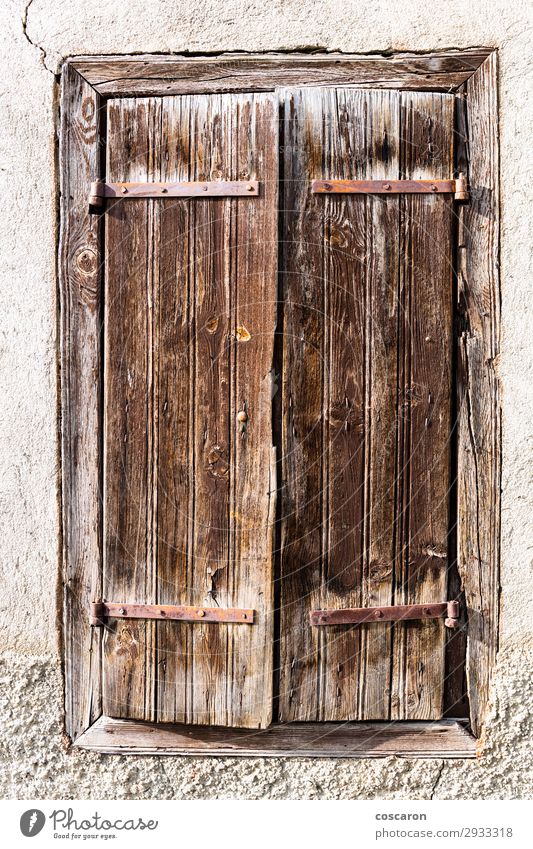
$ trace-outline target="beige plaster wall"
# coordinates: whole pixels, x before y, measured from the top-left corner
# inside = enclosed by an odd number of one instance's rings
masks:
[[[130,0],[29,0],[3,0],[0,23],[1,133],[0,171],[4,201],[1,219],[0,314],[0,509],[2,518],[0,617],[2,706],[0,795],[16,797],[305,798],[423,798],[520,797],[531,795],[531,773],[527,773],[531,734],[531,672],[532,622],[529,607],[533,537],[532,446],[533,327],[531,257],[527,246],[532,214],[526,203],[531,183],[531,109],[527,102],[529,21],[527,1],[433,0],[355,2],[351,0],[269,0]],[[55,144],[58,71],[65,56],[92,53],[291,50],[306,47],[362,53],[396,50],[434,50],[482,45],[499,48],[502,164],[502,354],[498,365],[503,383],[504,440],[502,542],[502,630],[486,749],[480,760],[463,762],[382,760],[354,761],[153,759],[105,757],[65,752],[62,740],[62,687],[55,618],[59,547],[57,503],[58,446],[56,424],[57,345],[55,256],[56,214]]]

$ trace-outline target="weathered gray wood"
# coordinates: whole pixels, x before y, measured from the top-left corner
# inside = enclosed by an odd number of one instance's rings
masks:
[[[252,56],[229,54],[208,57],[144,56],[82,57],[71,60],[75,68],[103,95],[107,97],[242,91],[267,91],[279,86],[325,85],[332,86],[349,85],[358,87],[416,89],[451,91],[460,86],[485,60],[489,51],[481,47],[463,51],[448,51],[424,54],[398,54],[391,56],[353,56],[342,54],[291,55],[277,54]]]
[[[124,204],[120,201],[110,201],[106,211],[105,238],[104,509],[104,548],[103,595],[106,600],[156,604],[157,546],[157,414],[158,358],[157,289],[159,256],[155,237],[156,205],[147,201]],[[156,688],[154,662],[156,623],[142,620],[111,620],[105,630],[103,676],[104,712],[111,715],[155,720]],[[107,175],[111,181],[160,179],[161,103],[158,98],[109,101],[107,120]]]
[[[399,243],[392,234],[398,233],[400,222],[400,199],[375,197],[367,199],[367,218],[365,280],[366,391],[364,424],[366,437],[365,464],[366,489],[365,494],[366,517],[364,566],[362,577],[362,595],[365,606],[390,605],[394,600],[394,548],[397,533],[395,503],[398,481],[396,433],[397,425],[399,296],[398,285]],[[390,717],[391,679],[391,653],[394,630],[386,623],[363,629],[358,694],[361,719],[383,719]],[[390,177],[400,173],[400,152],[403,142],[400,126],[400,97],[386,92],[373,94],[368,106],[368,155],[370,160],[365,169],[375,178]]]
[[[358,758],[400,757],[407,758],[474,758],[476,754],[476,742],[462,723],[451,720],[430,723],[418,722],[386,723],[300,723],[273,725],[268,729],[253,733],[244,730],[160,725],[108,718],[103,716],[76,741],[76,747],[92,751],[111,754],[171,755],[250,757],[303,757]]]
[[[446,196],[411,195],[402,199],[402,238],[400,248],[400,297],[401,301],[398,414],[398,542],[395,570],[395,604],[417,604],[443,601],[447,599],[451,415],[452,307],[453,303],[452,250],[453,200]],[[393,719],[439,719],[443,710],[445,628],[440,620],[404,623],[394,631],[391,712]],[[402,177],[409,179],[440,179],[453,170],[454,96],[425,93],[401,93],[400,133],[403,140],[401,161]]]
[[[500,348],[500,291],[498,266],[499,236],[498,115],[497,92],[497,57],[494,51],[468,82],[465,90],[468,132],[468,163],[471,188],[470,202],[461,209],[459,225],[458,274],[459,299],[463,328],[459,342],[458,415],[458,564],[466,596],[468,619],[467,674],[472,726],[476,734],[481,734],[489,700],[489,688],[498,642],[501,449],[501,392],[496,366]]]
[[[61,225],[59,249],[59,268],[61,307],[61,396],[62,496],[65,680],[66,732],[74,739],[101,714],[101,634],[88,626],[87,607],[101,592],[100,504],[99,475],[101,440],[99,429],[100,399],[99,384],[100,362],[100,310],[101,258],[98,219],[88,214],[87,186],[100,172],[99,150],[101,98],[70,65],[62,73],[60,172],[61,206]]]
[[[260,179],[264,187],[260,197],[195,199],[188,202],[159,200],[111,201],[106,218],[106,332],[105,597],[110,601],[250,608],[256,611],[253,626],[239,629],[225,623],[173,623],[120,620],[106,630],[105,711],[116,716],[196,723],[262,727],[269,723],[272,706],[272,512],[276,494],[270,484],[271,452],[271,381],[277,282],[277,107],[272,95],[204,95],[182,98],[111,100],[108,117],[108,174],[112,180],[178,179],[211,180]],[[238,422],[237,410],[247,412],[247,423]]]
[[[267,727],[272,720],[274,607],[273,543],[277,493],[272,428],[272,373],[277,311],[278,263],[278,160],[279,142],[278,99],[272,95],[233,95],[231,105],[234,123],[235,148],[233,165],[240,179],[261,179],[261,200],[232,201],[235,212],[235,245],[232,257],[235,281],[232,296],[233,335],[235,340],[232,370],[234,385],[231,410],[233,485],[233,512],[230,537],[235,606],[256,608],[256,626],[229,630],[228,673],[229,724]],[[245,424],[238,420],[242,411],[248,415]]]
[[[192,533],[194,494],[193,455],[194,386],[192,380],[194,339],[192,294],[194,290],[194,273],[193,208],[187,200],[161,201],[157,223],[157,242],[159,279],[157,305],[158,339],[157,433],[159,462],[157,481],[157,524],[158,538],[157,561],[157,594],[159,603],[192,604],[199,601],[193,590],[194,572]],[[158,625],[156,650],[157,690],[157,719],[162,722],[191,722],[191,699],[193,667],[193,627],[169,622]],[[165,99],[162,114],[161,139],[161,177],[166,180],[189,180],[191,171],[190,133],[191,99],[185,98]]]

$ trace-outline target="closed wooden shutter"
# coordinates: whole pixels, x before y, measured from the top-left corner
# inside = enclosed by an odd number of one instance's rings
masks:
[[[311,610],[443,602],[448,595],[452,408],[452,195],[324,195],[311,192],[312,179],[449,179],[453,174],[453,95],[324,87],[255,94],[116,99],[107,103],[107,181],[260,180],[259,197],[109,201],[105,217],[104,404],[104,598],[119,602],[252,608],[255,612],[254,626],[131,619],[111,621],[104,634],[103,712],[115,717],[209,725],[266,727],[274,714],[282,721],[433,719],[443,716],[446,635],[443,619],[350,626],[311,627]],[[276,508],[278,549],[273,547]],[[278,105],[285,119],[278,128]]]
[[[308,190],[312,179],[447,179],[453,172],[453,95],[319,88],[283,92],[285,147],[283,197],[285,239],[283,273],[285,312],[283,355],[281,637],[280,715],[282,720],[430,719],[442,716],[445,632],[442,620],[309,628],[309,610],[316,609],[423,603],[447,598],[452,324],[452,237],[453,203],[450,196],[314,195]]]
[[[271,423],[271,375],[276,309],[277,271],[277,102],[268,95],[213,95],[111,100],[108,105],[107,181],[150,181],[261,180],[261,195],[256,198],[136,200],[110,202],[105,221],[105,299],[104,594],[107,599],[125,602],[252,608],[256,611],[254,626],[121,620],[106,628],[104,666],[104,713],[119,717],[218,725],[263,726],[270,722],[272,707],[273,586],[271,544],[275,507]],[[241,409],[249,415],[245,426],[236,421]]]

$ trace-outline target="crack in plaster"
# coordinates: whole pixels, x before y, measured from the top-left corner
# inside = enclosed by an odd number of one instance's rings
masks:
[[[434,800],[436,791],[444,770],[445,762],[446,761],[442,760],[439,767],[436,777],[432,787],[430,795],[430,800]]]
[[[28,32],[28,16],[31,5],[32,7],[33,0],[29,0],[25,6],[24,9],[21,21],[22,25],[22,31],[25,38],[30,45],[40,51],[40,63],[43,69],[55,76],[53,71],[46,65],[47,51],[42,45],[37,42],[33,41]]]

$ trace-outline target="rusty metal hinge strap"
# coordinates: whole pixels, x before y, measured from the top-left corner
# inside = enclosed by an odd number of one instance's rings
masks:
[[[411,620],[418,620],[438,618],[445,616],[445,625],[450,628],[458,628],[459,604],[457,600],[440,603],[435,603],[408,605],[320,610],[315,610],[310,613],[311,625],[317,626],[349,624],[364,624],[374,622],[389,622]]]
[[[255,611],[251,609],[223,608],[211,608],[186,606],[108,602],[99,601],[90,603],[90,625],[94,626],[105,625],[108,618],[131,619],[174,620],[189,622],[228,623],[241,624],[253,624]]]
[[[456,179],[442,180],[326,180],[312,180],[311,193],[320,194],[382,194],[386,195],[403,194],[453,194],[456,201],[463,201],[468,199],[468,189],[465,174],[460,174]]]
[[[241,181],[212,181],[190,182],[129,182],[109,183],[102,180],[96,180],[90,184],[89,203],[90,207],[97,208],[102,208],[106,199],[187,198],[258,196],[259,192],[259,182],[255,180]]]

